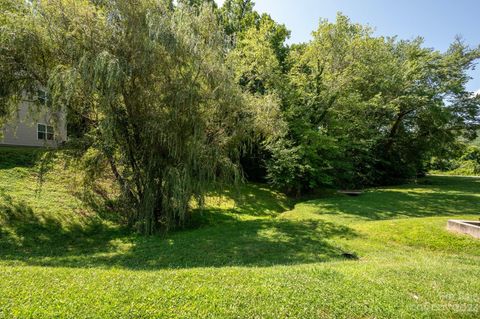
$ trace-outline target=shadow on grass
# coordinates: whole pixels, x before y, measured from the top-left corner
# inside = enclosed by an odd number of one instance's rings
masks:
[[[431,190],[439,192],[460,192],[466,194],[479,194],[480,188],[480,177],[471,177],[449,176],[429,176],[418,181],[417,187],[423,187],[430,188]],[[409,187],[409,184],[403,187]]]
[[[241,266],[264,266],[298,264],[328,261],[341,258],[345,253],[342,249],[331,244],[329,240],[335,237],[351,238],[356,236],[355,232],[350,228],[327,222],[317,221],[291,222],[286,220],[267,219],[244,221],[208,228],[174,234],[165,240],[160,242],[147,238],[139,238],[130,251],[117,259],[115,263],[120,266],[132,268],[131,262],[139,258],[147,262],[138,268],[151,268],[206,267]]]
[[[209,227],[179,231],[164,237],[157,236],[145,237],[129,234],[124,231],[94,223],[82,228],[65,229],[56,221],[49,219],[38,219],[28,206],[19,203],[11,208],[10,216],[14,216],[4,229],[0,229],[0,259],[5,262],[22,262],[29,265],[61,267],[115,267],[136,270],[148,270],[178,268],[239,266],[252,267],[320,262],[344,258],[344,251],[340,248],[332,245],[329,239],[336,237],[350,238],[357,236],[350,228],[323,221],[314,221],[292,222],[285,220],[270,218],[247,220],[239,220],[233,216],[216,211],[207,211],[203,213],[217,216],[220,220],[217,224]]]
[[[456,177],[430,177],[416,185],[408,185],[392,189],[378,189],[357,197],[337,196],[309,202],[320,207],[319,214],[332,214],[351,215],[368,220],[381,220],[399,218],[426,217],[472,214],[480,214],[480,199],[478,195],[480,191],[480,179]]]
[[[234,194],[223,193],[227,196],[233,197],[237,207],[230,209],[212,209],[194,214],[193,222],[188,229],[171,233],[165,237],[156,236],[146,237],[137,236],[119,228],[106,226],[100,219],[93,220],[82,227],[66,228],[56,220],[40,216],[24,203],[16,203],[7,197],[1,199],[6,205],[0,207],[0,218],[4,219],[4,227],[0,228],[0,260],[4,262],[22,262],[29,265],[60,267],[115,267],[136,270],[147,270],[179,268],[241,266],[251,267],[310,263],[344,259],[345,252],[334,244],[333,238],[352,238],[359,236],[351,228],[322,220],[300,220],[294,221],[271,217],[277,213],[289,208],[289,201],[282,197],[276,198],[260,185],[256,185],[249,189],[243,189],[239,192],[245,199],[235,198]],[[368,220],[377,220],[408,217],[446,216],[456,214],[479,214],[478,179],[439,178],[433,177],[417,185],[409,185],[391,189],[378,189],[355,198],[339,196],[328,197],[308,202],[309,205],[318,205],[320,214],[334,214],[351,215]]]
[[[234,208],[230,209],[231,212],[242,215],[261,216],[274,216],[285,211],[293,208],[294,201],[282,194],[274,191],[263,184],[254,183],[250,183],[245,185],[241,185],[237,188],[225,188],[221,190],[213,191],[209,194],[214,197],[222,197],[234,201]]]
[[[99,220],[90,220],[84,225],[74,224],[67,228],[57,220],[46,216],[41,216],[33,211],[33,209],[24,202],[15,202],[7,195],[0,193],[0,226],[0,246],[0,258],[5,259],[17,259],[17,257],[24,259],[35,258],[41,256],[49,256],[53,257],[67,255],[71,253],[78,254],[83,252],[100,251],[107,251],[112,248],[108,243],[113,238],[122,234],[119,228],[108,227]]]
[[[27,147],[0,146],[0,169],[9,169],[17,167],[27,167],[31,168],[37,165],[43,154],[45,154],[46,150],[41,148]]]

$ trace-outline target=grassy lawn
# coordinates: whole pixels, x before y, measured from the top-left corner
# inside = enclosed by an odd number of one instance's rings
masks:
[[[330,194],[314,200],[294,202],[263,185],[251,184],[235,190],[212,195],[204,212],[196,212],[189,228],[161,237],[140,237],[121,228],[115,222],[85,206],[77,197],[78,180],[74,174],[57,168],[45,175],[40,192],[38,185],[39,155],[31,150],[15,151],[0,148],[0,318],[349,318],[480,318],[480,240],[446,232],[446,220],[453,218],[480,219],[480,178],[430,177],[410,185],[373,189],[358,197]]]

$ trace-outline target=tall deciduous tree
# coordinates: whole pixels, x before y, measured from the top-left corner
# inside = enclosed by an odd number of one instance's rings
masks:
[[[400,41],[395,38],[374,37],[370,28],[351,23],[344,15],[338,15],[336,24],[323,20],[310,43],[292,48],[288,62],[290,67],[288,75],[290,90],[285,102],[285,114],[289,128],[287,136],[270,145],[273,156],[269,166],[269,177],[273,183],[288,190],[299,192],[329,184],[349,186],[389,183],[421,173],[426,160],[447,145],[454,142],[459,135],[474,131],[478,124],[479,100],[466,91],[465,86],[468,80],[467,72],[479,56],[479,50],[468,48],[459,41],[455,42],[447,52],[441,53],[422,46],[422,38],[411,41]]]
[[[285,127],[282,114],[280,109],[285,86],[284,63],[289,50],[284,43],[290,34],[284,25],[276,23],[268,14],[260,15],[253,10],[253,3],[249,1],[235,1],[227,1],[221,9],[222,21],[225,26],[226,31],[230,33],[234,44],[233,48],[229,53],[229,60],[235,73],[237,82],[250,102],[250,109],[254,115],[256,126],[253,134],[256,138],[251,143],[248,152],[244,153],[241,159],[242,167],[248,179],[256,181],[265,181],[266,174],[265,163],[270,154],[264,146],[283,132]],[[233,28],[232,24],[242,27]]]
[[[183,223],[193,199],[202,204],[203,196],[212,183],[237,180],[241,175],[236,164],[244,131],[243,97],[234,80],[233,73],[227,68],[225,59],[226,39],[213,8],[207,4],[196,8],[183,4],[173,7],[170,1],[143,0],[134,2],[126,0],[106,1],[51,0],[38,2],[31,7],[8,0],[7,13],[2,14],[7,31],[2,30],[2,49],[9,54],[1,56],[0,70],[9,77],[2,76],[2,97],[13,99],[25,92],[32,92],[38,84],[49,88],[51,108],[66,108],[72,122],[79,119],[86,127],[79,140],[92,180],[107,167],[112,171],[119,185],[122,197],[127,205],[130,222],[143,232],[149,234],[162,227],[167,228]]]
[[[34,101],[38,86],[49,88],[49,108],[67,110],[69,124],[92,184],[98,174],[110,170],[118,183],[122,200],[126,205],[130,222],[147,234],[162,226],[168,228],[183,223],[191,201],[202,202],[204,191],[213,183],[240,178],[239,159],[251,178],[267,175],[272,184],[296,194],[328,185],[348,187],[389,183],[421,173],[432,157],[454,152],[457,138],[474,139],[480,123],[480,98],[467,91],[468,71],[480,56],[480,50],[467,47],[458,38],[445,53],[424,47],[422,38],[409,41],[374,36],[370,27],[352,23],[340,13],[335,24],[322,20],[310,43],[285,46],[289,31],[266,14],[260,15],[255,11],[251,0],[226,0],[220,9],[210,0],[144,0],[135,2],[124,0],[66,0],[32,1],[0,0],[0,119],[4,119],[15,110],[19,100],[27,98]]]

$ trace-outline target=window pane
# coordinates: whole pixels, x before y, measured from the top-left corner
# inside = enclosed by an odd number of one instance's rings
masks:
[[[37,97],[38,101],[42,104],[46,104],[47,100],[48,100],[48,96],[46,91],[40,90],[38,90],[37,93]]]
[[[45,140],[47,136],[46,135],[47,128],[46,125],[42,124],[37,124],[37,139],[41,140]]]
[[[52,133],[53,134],[54,133],[54,129],[53,126],[47,126],[47,133]]]
[[[54,134],[52,133],[47,133],[47,140],[53,140],[54,138]]]

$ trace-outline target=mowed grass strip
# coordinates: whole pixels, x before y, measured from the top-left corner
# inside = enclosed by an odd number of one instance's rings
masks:
[[[37,183],[40,166],[37,158],[28,159],[28,154],[16,159],[16,150],[5,155],[0,165],[0,318],[220,318],[409,318],[478,318],[480,314],[480,241],[470,237],[451,233],[446,230],[446,221],[451,218],[479,220],[480,214],[480,178],[429,177],[414,184],[373,189],[358,197],[331,195],[297,203],[263,185],[249,184],[235,190],[212,193],[207,209],[195,212],[189,226],[165,236],[141,237],[131,233],[80,201],[74,172],[57,167],[45,175],[40,191]]]

